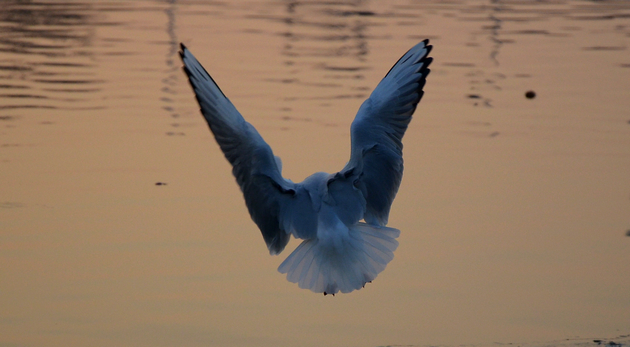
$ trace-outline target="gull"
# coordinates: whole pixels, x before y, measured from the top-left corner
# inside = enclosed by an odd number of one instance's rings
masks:
[[[232,172],[242,192],[251,218],[256,223],[271,254],[276,255],[283,251],[291,236],[304,240],[278,267],[278,271],[301,288],[324,294],[348,293],[363,288],[366,283],[371,283],[393,258],[393,253],[398,246],[399,230],[386,226],[391,206],[400,186],[403,174],[402,139],[420,100],[432,60],[428,55],[433,47],[425,39],[407,51],[390,70],[360,107],[351,127],[351,153],[349,161],[341,171],[331,174],[318,171],[298,184],[282,177],[282,163],[256,129],[248,123],[186,46],[181,44],[180,57],[204,118],[226,158],[233,167]]]

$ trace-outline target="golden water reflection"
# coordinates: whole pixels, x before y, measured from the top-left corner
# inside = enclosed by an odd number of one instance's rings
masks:
[[[349,346],[523,343],[578,338],[575,345],[600,337],[627,343],[630,330],[630,238],[625,235],[630,226],[630,58],[630,5],[616,1],[564,1],[537,3],[500,1],[286,2],[248,1],[229,2],[169,1],[128,1],[6,2],[0,14],[0,260],[0,346],[210,345],[215,346]],[[287,282],[275,269],[285,256],[270,257],[255,225],[251,221],[227,164],[203,122],[175,52],[180,41],[186,43],[244,115],[283,159],[285,176],[297,181],[316,171],[339,171],[349,156],[349,125],[359,105],[402,53],[423,38],[431,38],[434,61],[425,96],[405,137],[405,176],[389,222],[402,231],[396,257],[376,281],[357,293],[321,297]],[[534,100],[524,97],[528,89],[536,92]]]

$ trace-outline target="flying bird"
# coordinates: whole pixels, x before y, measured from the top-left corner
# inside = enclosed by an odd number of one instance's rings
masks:
[[[200,107],[201,112],[221,149],[233,168],[232,172],[244,196],[245,202],[252,219],[259,228],[271,255],[276,255],[283,251],[291,236],[304,240],[279,266],[278,271],[287,275],[287,279],[305,289],[324,294],[347,293],[360,289],[376,278],[391,260],[398,243],[399,230],[387,226],[390,208],[399,188],[403,176],[402,138],[421,98],[432,59],[428,55],[433,47],[425,39],[406,52],[390,70],[360,107],[351,127],[351,153],[349,161],[341,171],[332,174],[321,172],[313,174],[299,184],[281,177],[282,163],[256,129],[247,122],[189,50],[182,43],[180,54],[187,75]]]

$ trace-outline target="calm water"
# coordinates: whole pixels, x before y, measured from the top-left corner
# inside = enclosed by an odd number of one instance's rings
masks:
[[[4,1],[0,16],[0,346],[279,346],[492,345],[497,342],[536,346],[594,345],[595,337],[630,344],[630,176],[630,3],[623,1],[321,1]],[[405,177],[390,217],[390,225],[403,231],[395,258],[375,282],[352,294],[323,297],[296,287],[275,270],[298,242],[292,241],[280,257],[270,257],[256,226],[251,222],[228,165],[203,122],[177,56],[178,43],[183,41],[206,67],[232,101],[283,159],[285,176],[297,181],[316,171],[338,171],[349,157],[349,126],[358,107],[399,56],[424,37],[432,40],[434,61],[423,100],[405,137]],[[529,89],[536,93],[534,100],[524,97]]]

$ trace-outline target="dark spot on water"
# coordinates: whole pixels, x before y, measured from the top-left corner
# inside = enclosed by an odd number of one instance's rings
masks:
[[[475,65],[471,63],[450,63],[446,62],[448,63],[443,63],[444,66],[459,67],[474,67]]]
[[[519,31],[514,31],[515,34],[519,34],[542,35],[549,35],[550,33],[546,30],[517,30]]]
[[[0,202],[0,208],[6,209],[15,208],[19,208],[24,207],[26,206],[22,203],[16,202],[10,202],[6,201],[8,202]]]
[[[26,99],[24,98],[33,99],[48,99],[48,97],[40,95],[26,94],[2,94],[0,97],[7,98]]]
[[[590,47],[585,47],[581,48],[584,50],[591,51],[617,51],[624,50],[627,48],[624,46],[592,46]]]
[[[625,235],[629,237],[630,237],[630,229],[628,230],[627,230]]]
[[[55,79],[34,79],[35,82],[43,83],[58,84],[88,84],[99,83],[103,83],[106,81],[102,80],[96,80],[98,79],[92,80],[77,80]]]
[[[53,106],[37,105],[0,105],[0,109],[7,109],[5,110],[12,109],[56,109],[58,108]]]
[[[532,99],[536,97],[536,93],[534,91],[530,90],[525,93],[525,97],[528,99]]]
[[[174,132],[170,131],[165,133],[167,134],[165,135],[170,136],[183,136],[186,134],[183,132]]]
[[[298,121],[311,122],[312,120],[312,119],[307,117],[305,118],[301,118],[289,116],[284,116],[280,118],[285,121]]]
[[[272,82],[288,84],[293,83],[298,83],[299,81],[300,80],[293,78],[281,79],[267,78],[269,79],[265,79],[265,81]]]
[[[466,96],[470,99],[481,99],[481,96],[477,94],[469,94]]]
[[[0,65],[0,70],[17,71],[32,71],[32,68],[28,67],[16,66],[4,66]]]
[[[156,182],[155,185],[158,186],[164,186],[168,184],[164,182],[163,182]]]
[[[489,137],[495,137],[499,135],[500,133],[498,131],[494,131],[496,132],[491,132],[493,133],[489,134]]]
[[[374,16],[377,14],[374,12],[365,10],[361,10],[355,11],[350,10],[346,11],[327,11],[329,15],[346,17],[351,16]]]
[[[324,65],[320,67],[322,68],[331,71],[345,71],[352,72],[357,71],[364,70],[368,69],[366,67],[354,66],[336,66]]]
[[[30,89],[29,87],[25,86],[10,85],[4,84],[0,84],[0,89]]]
[[[630,17],[630,14],[622,13],[618,14],[598,15],[590,16],[592,15],[584,16],[576,16],[571,19],[580,20],[611,20],[619,18],[625,18]]]

